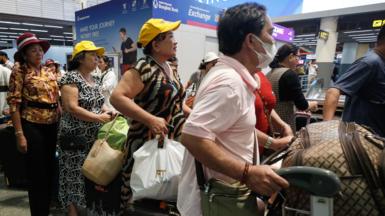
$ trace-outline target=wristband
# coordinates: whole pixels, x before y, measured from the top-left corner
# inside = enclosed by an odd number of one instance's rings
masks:
[[[242,175],[241,184],[245,184],[246,182],[249,170],[249,168],[250,164],[246,162],[245,165],[244,170]]]
[[[17,130],[19,131],[15,131],[15,135],[23,134],[23,131],[21,130]]]
[[[267,139],[266,143],[264,144],[264,148],[267,149],[269,149],[273,141],[273,138],[269,136]]]

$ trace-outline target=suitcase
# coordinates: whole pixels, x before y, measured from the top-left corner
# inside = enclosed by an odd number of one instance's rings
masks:
[[[0,149],[0,161],[2,162],[6,185],[11,187],[26,188],[28,183],[26,172],[26,160],[25,155],[21,154],[17,149],[16,140],[14,133],[14,128],[11,126],[7,126],[0,129],[0,138],[1,142]]]
[[[330,121],[311,124],[306,127],[301,129],[297,138],[287,151],[278,153],[267,159],[274,161],[280,158],[284,158],[282,165],[284,167],[299,166],[308,166],[324,168],[337,174],[341,181],[341,193],[334,197],[334,207],[333,214],[337,216],[348,215],[385,215],[385,161],[384,138],[379,137],[366,127],[353,123],[347,123],[336,120]],[[286,215],[297,215],[296,210],[300,209],[306,212],[310,212],[310,195],[297,187],[291,187],[286,190],[285,201],[282,208],[289,210]],[[272,163],[268,161],[264,163]]]

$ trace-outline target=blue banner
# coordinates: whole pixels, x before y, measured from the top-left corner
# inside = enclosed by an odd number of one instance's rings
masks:
[[[151,17],[152,12],[151,1],[121,0],[114,0],[79,11],[75,13],[76,43],[82,40],[91,40],[98,46],[105,47],[106,51],[112,53],[120,51],[122,42],[120,38],[119,30],[125,27],[128,36],[135,42],[137,41],[138,34],[143,23]]]

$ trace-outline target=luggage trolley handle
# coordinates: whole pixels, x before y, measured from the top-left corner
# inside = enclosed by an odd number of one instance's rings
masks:
[[[282,168],[276,171],[279,175],[286,179],[290,184],[290,186],[294,186],[310,193],[311,195],[311,215],[316,216],[320,215],[327,216],[333,214],[333,197],[339,192],[341,188],[341,184],[340,180],[335,173],[328,170],[314,167],[298,166],[294,166],[292,167]],[[298,210],[287,207],[284,207],[283,210],[297,211]],[[282,215],[285,215],[284,211]]]

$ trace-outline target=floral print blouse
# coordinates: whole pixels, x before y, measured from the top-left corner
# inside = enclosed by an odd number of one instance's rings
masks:
[[[9,105],[11,114],[12,113],[17,111],[17,105],[20,105],[21,118],[33,123],[46,124],[50,124],[58,121],[59,114],[58,109],[42,109],[23,105],[24,101],[29,101],[49,104],[58,103],[59,99],[59,88],[57,82],[57,75],[55,71],[48,68],[49,67],[42,66],[40,70],[35,70],[27,66],[16,63],[12,70],[9,85],[9,89],[7,97],[7,101]]]

